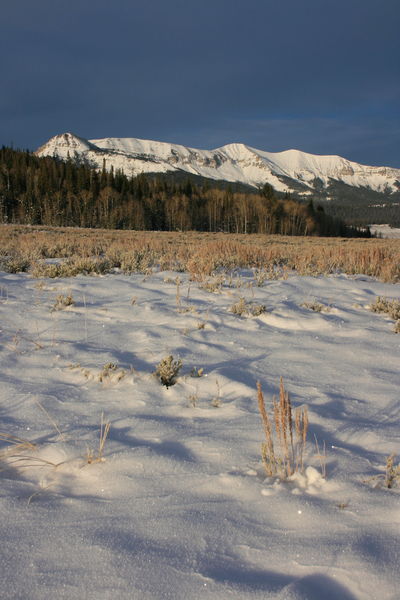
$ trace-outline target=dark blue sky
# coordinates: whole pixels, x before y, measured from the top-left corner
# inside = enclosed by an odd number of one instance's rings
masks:
[[[174,142],[200,148],[212,148],[231,142],[242,142],[260,149],[275,151],[296,148],[316,154],[338,154],[359,162],[400,167],[400,0],[146,0],[13,0],[2,5],[0,27],[0,144],[35,149],[54,134],[71,131],[86,138],[117,137],[135,137]]]

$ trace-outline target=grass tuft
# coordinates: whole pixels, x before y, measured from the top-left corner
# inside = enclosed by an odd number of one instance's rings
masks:
[[[97,451],[92,451],[94,450],[88,448],[86,458],[88,464],[92,464],[100,462],[104,462],[104,450],[105,444],[109,434],[111,423],[109,422],[104,422],[104,415],[102,414],[100,427],[99,444]]]
[[[273,410],[270,418],[265,406],[265,402],[260,382],[257,383],[257,389],[258,405],[265,433],[265,442],[262,443],[261,452],[262,459],[267,476],[277,476],[285,480],[295,473],[304,471],[304,455],[306,447],[308,424],[308,414],[307,407],[299,407],[295,409],[294,416],[290,398],[284,387],[283,379],[281,377],[280,384],[279,402],[274,397],[272,404]]]

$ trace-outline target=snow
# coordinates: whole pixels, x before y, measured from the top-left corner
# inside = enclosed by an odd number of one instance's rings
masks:
[[[320,179],[326,187],[332,179],[357,187],[364,186],[380,192],[397,191],[396,182],[400,182],[400,170],[387,167],[370,167],[353,162],[338,156],[318,156],[292,149],[275,153],[258,150],[240,143],[229,144],[213,150],[200,150],[170,143],[132,138],[110,138],[87,140],[69,133],[55,136],[37,151],[38,156],[54,155],[64,158],[77,155],[87,160],[98,168],[102,168],[105,157],[107,168],[122,169],[128,176],[149,172],[165,172],[179,170],[213,179],[244,183],[253,186],[269,183],[278,191],[286,191],[290,186],[280,180],[278,176],[285,176],[312,189],[315,178]]]
[[[400,546],[399,541],[399,489],[383,486],[386,456],[399,451],[399,364],[400,336],[394,333],[392,320],[367,310],[376,296],[399,297],[399,284],[384,284],[363,276],[298,277],[269,281],[257,288],[252,271],[242,271],[227,279],[219,292],[210,293],[181,273],[119,274],[38,281],[25,274],[0,274],[1,431],[36,444],[36,448],[21,451],[17,464],[3,458],[0,499],[2,595],[8,599],[179,599],[183,598],[309,600],[398,599]],[[268,410],[273,395],[278,393],[281,375],[294,406],[308,405],[310,426],[304,473],[293,474],[287,481],[265,476],[260,454],[263,430],[257,407],[256,382],[261,380]],[[161,359],[170,354],[184,363],[175,385],[165,388],[152,373]],[[240,297],[266,306],[267,312],[257,317],[241,317],[228,310]],[[87,463],[87,448],[97,452],[101,420],[112,423],[101,460]],[[53,310],[55,297],[70,294],[76,303],[62,310]],[[326,451],[326,479],[322,475],[313,436]],[[319,314],[301,305],[314,299],[331,308]],[[110,362],[109,376],[98,377]]]
[[[372,233],[381,235],[384,238],[396,239],[400,239],[400,228],[394,228],[387,224],[381,225],[374,224],[370,226],[370,228]]]

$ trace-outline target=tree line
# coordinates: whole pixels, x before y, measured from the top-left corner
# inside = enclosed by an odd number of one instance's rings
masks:
[[[393,227],[400,227],[400,197],[397,193],[397,198],[384,202],[381,200],[377,203],[368,205],[355,203],[351,205],[347,205],[327,203],[322,202],[321,204],[325,209],[327,213],[341,220],[345,220],[355,226],[360,228],[364,228],[371,224],[389,224]]]
[[[197,183],[188,178],[179,181],[170,177],[140,175],[128,178],[122,171],[104,168],[98,171],[85,164],[70,160],[64,161],[49,157],[38,157],[29,152],[3,147],[0,151],[0,222],[38,225],[145,230],[192,230],[216,232],[255,233],[294,235],[352,236],[370,235],[363,230],[346,226],[341,219],[327,215],[319,205],[316,209],[312,201],[306,203],[297,201],[289,196],[277,197],[272,187],[267,184],[256,192],[239,190],[232,186],[219,186],[208,181]]]

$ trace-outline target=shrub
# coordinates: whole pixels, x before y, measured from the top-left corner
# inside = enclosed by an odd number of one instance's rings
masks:
[[[242,296],[239,300],[230,307],[230,312],[237,315],[242,316],[247,314],[247,305],[245,300]]]
[[[386,314],[391,318],[396,321],[393,332],[400,333],[400,301],[383,297],[378,296],[373,304],[370,305],[370,310],[377,313]]]
[[[302,303],[301,306],[315,312],[328,312],[330,311],[330,307],[321,303],[320,303],[315,300],[311,301],[310,301]]]
[[[0,262],[0,269],[8,273],[12,273],[25,272],[29,269],[30,263],[28,259],[17,254],[11,257],[2,258]]]
[[[200,284],[199,283],[199,288],[209,292],[211,293],[215,293],[220,291],[223,285],[224,281],[224,277],[222,276],[217,276],[219,277],[214,277],[211,279],[204,281]]]
[[[54,311],[57,310],[62,310],[67,307],[75,304],[75,302],[71,294],[66,295],[60,294],[56,297],[52,310]]]
[[[255,269],[254,272],[254,279],[257,286],[258,287],[262,287],[265,282],[265,281],[269,279],[269,275],[267,271],[263,270]]]
[[[199,377],[202,377],[204,373],[204,368],[201,368],[193,367],[190,374],[192,378],[193,377],[195,378]]]
[[[363,479],[364,483],[372,484],[376,488],[381,488],[382,486],[389,489],[392,489],[400,486],[400,463],[395,464],[395,454],[390,454],[386,459],[385,472],[377,475]]]
[[[253,302],[254,303],[249,303],[249,311],[251,315],[252,316],[258,316],[266,312],[266,306],[262,304],[258,304]]]
[[[373,304],[370,305],[370,310],[377,313],[381,313],[388,314],[392,319],[396,321],[400,319],[400,301],[388,298],[378,296]]]
[[[159,379],[161,383],[167,387],[173,386],[176,382],[176,379],[182,366],[182,361],[179,359],[175,361],[174,356],[170,355],[163,358],[157,366],[155,374]]]
[[[229,310],[234,314],[241,316],[258,316],[266,312],[266,308],[265,305],[254,303],[256,302],[247,302],[242,296],[238,301],[231,306]]]
[[[110,362],[105,364],[99,374],[98,378],[101,383],[105,379],[111,378],[110,377],[111,373],[116,371],[118,367],[119,366],[115,363]]]
[[[400,481],[400,464],[395,465],[394,463],[395,455],[393,454],[387,457],[386,464],[385,483],[385,487],[390,489],[396,486]]]

